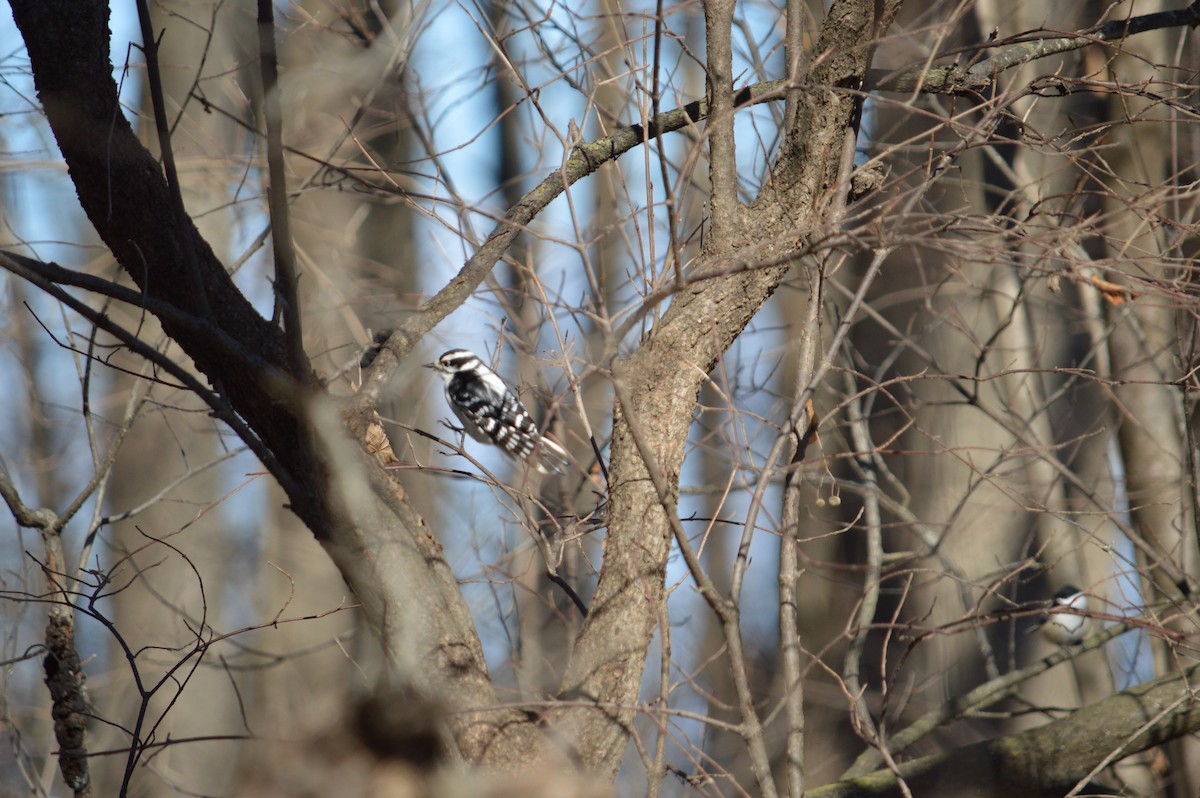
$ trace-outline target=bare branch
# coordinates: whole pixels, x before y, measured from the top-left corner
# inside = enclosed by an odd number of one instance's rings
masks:
[[[1145,32],[1166,28],[1196,27],[1200,22],[1200,3],[1194,2],[1184,9],[1156,12],[1108,22],[1091,31],[1065,36],[1056,36],[1049,30],[1046,37],[1025,34],[980,47],[1005,47],[1001,51],[990,57],[965,65],[953,65],[909,72],[899,75],[883,70],[872,70],[869,76],[869,86],[880,91],[946,93],[977,93],[989,87],[998,75],[1006,71],[1046,57],[1076,50],[1092,45],[1118,41]]]
[[[311,368],[304,350],[301,309],[291,228],[282,140],[282,101],[278,78],[273,3],[269,0],[259,0],[257,26],[260,56],[260,71],[263,95],[263,110],[267,133],[267,155],[270,186],[268,193],[271,223],[271,235],[275,259],[276,275],[275,283],[276,305],[273,321],[282,315],[291,369],[295,375],[311,374]]]
[[[958,748],[953,752],[925,757],[900,764],[899,772],[916,796],[936,785],[937,789],[983,796],[1009,796],[1019,794],[1037,798],[1063,795],[1112,755],[1129,756],[1200,728],[1200,704],[1191,700],[1180,701],[1180,696],[1196,690],[1200,667],[1194,667],[1183,673],[1168,675],[1079,710],[1069,716],[1025,732]],[[815,798],[831,798],[900,795],[895,776],[886,770],[872,774],[829,785],[808,792]]]
[[[734,132],[735,99],[733,86],[731,30],[735,4],[733,0],[711,0],[704,3],[707,50],[707,81],[709,98],[709,161],[711,192],[711,235],[707,242],[710,253],[722,254],[732,251],[736,245],[735,227],[738,223],[737,168]]]

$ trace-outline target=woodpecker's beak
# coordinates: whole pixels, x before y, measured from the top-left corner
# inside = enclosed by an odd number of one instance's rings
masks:
[[[422,367],[433,370],[437,370],[437,366],[436,362],[431,362],[429,363],[422,364]]]

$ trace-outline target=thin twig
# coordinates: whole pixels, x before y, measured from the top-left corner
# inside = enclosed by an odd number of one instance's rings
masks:
[[[258,17],[257,21],[264,114],[267,131],[267,154],[269,178],[268,196],[275,267],[275,285],[276,304],[273,322],[282,316],[290,368],[297,379],[304,380],[311,371],[304,349],[295,257],[291,234],[282,139],[282,110],[279,86],[272,0],[258,0]]]
[[[671,688],[670,681],[671,657],[671,640],[669,615],[666,602],[661,602],[659,614],[660,651],[660,664],[658,706],[660,710],[666,710],[669,706]],[[664,714],[655,715],[656,735],[655,753],[651,769],[647,776],[646,798],[657,798],[661,790],[662,778],[665,771],[665,758],[667,735],[667,725]]]
[[[793,408],[792,416],[801,419],[794,429],[793,467],[788,473],[784,491],[778,577],[779,589],[781,662],[783,671],[787,733],[785,747],[788,789],[790,798],[800,798],[804,791],[803,749],[804,744],[803,683],[801,663],[796,583],[799,577],[797,545],[799,538],[801,488],[805,477],[797,464],[805,458],[807,443],[815,432],[816,422],[807,411],[811,395],[807,390],[813,382],[819,338],[825,263],[820,261],[811,268],[810,288],[806,303],[806,313],[801,330],[801,341],[794,394],[798,406]],[[740,560],[735,564],[733,596],[739,597],[745,569]],[[743,530],[743,541],[750,534]]]
[[[843,668],[843,676],[846,692],[855,697],[854,709],[858,722],[867,740],[882,745],[878,732],[866,704],[866,697],[859,678],[860,661],[878,604],[883,555],[882,530],[877,472],[874,463],[878,456],[870,437],[868,422],[863,413],[861,394],[856,394],[852,372],[846,372],[847,391],[852,395],[848,408],[849,423],[854,448],[861,459],[863,516],[867,540],[866,572],[863,577],[863,595],[858,608],[854,634],[847,648]]]
[[[169,125],[166,110],[160,69],[158,62],[158,40],[154,33],[147,0],[137,0],[137,7],[142,43],[141,48],[145,59],[149,88],[160,155],[167,183],[178,212],[183,212],[182,195],[172,148]]]

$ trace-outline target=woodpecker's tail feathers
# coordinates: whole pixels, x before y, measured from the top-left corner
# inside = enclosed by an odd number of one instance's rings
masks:
[[[563,474],[570,462],[569,456],[566,450],[560,445],[546,436],[542,436],[533,452],[533,462],[538,471],[544,474]]]

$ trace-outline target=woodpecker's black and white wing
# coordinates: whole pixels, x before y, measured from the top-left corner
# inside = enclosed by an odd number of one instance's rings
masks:
[[[468,360],[462,361],[466,366],[448,374],[445,386],[447,399],[454,413],[470,436],[481,442],[500,445],[495,437],[503,417],[512,415],[511,408],[506,409],[505,405],[511,405],[510,391],[500,378],[473,355]]]
[[[497,446],[510,456],[532,464],[543,473],[562,473],[569,461],[566,451],[557,443],[541,435],[530,414],[514,391],[473,353],[465,350],[450,350],[429,365],[445,379],[448,403],[467,433],[477,440]]]

